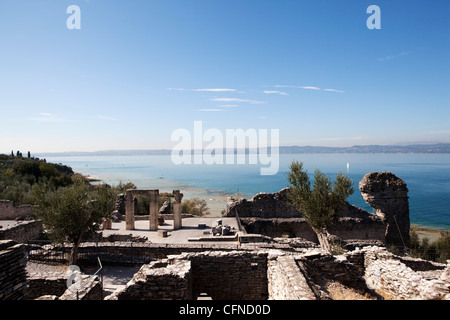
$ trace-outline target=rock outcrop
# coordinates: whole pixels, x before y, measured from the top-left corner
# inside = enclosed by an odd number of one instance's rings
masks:
[[[274,193],[261,193],[254,195],[251,200],[244,199],[234,202],[228,206],[227,210],[224,216],[236,216],[236,212],[241,217],[275,218],[290,218],[301,217],[301,214],[293,207],[289,205],[287,196],[290,191],[289,187]]]
[[[365,175],[359,183],[359,188],[364,199],[370,206],[376,210],[377,215],[385,219],[387,224],[386,231],[386,245],[400,247],[409,247],[410,243],[409,232],[410,226],[408,197],[407,194],[408,190],[404,181],[390,172],[373,172]]]

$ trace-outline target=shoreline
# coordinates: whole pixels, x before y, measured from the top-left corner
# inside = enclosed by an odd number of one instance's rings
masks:
[[[411,224],[410,226],[410,230],[414,229],[418,236],[420,240],[426,238],[430,239],[431,242],[435,241],[440,238],[441,234],[441,232],[450,232],[450,230],[446,229],[437,228],[437,227],[424,226],[415,224]]]
[[[184,195],[183,199],[189,199],[198,198],[206,200],[210,214],[205,215],[205,217],[222,217],[222,210],[226,210],[229,196],[236,196],[236,194],[229,194],[222,191],[214,191],[192,187],[188,183],[166,179],[162,180],[156,177],[154,182],[159,182],[164,181],[165,185],[158,188],[161,192],[172,192],[172,190],[179,189]],[[441,236],[441,232],[450,231],[449,229],[411,223],[409,228],[415,230],[421,241],[424,238],[429,238],[431,242],[436,240]],[[105,179],[101,177],[93,175],[84,175],[90,182],[99,183],[107,183],[113,186],[116,179]],[[147,189],[145,188],[154,189],[156,188],[147,184],[138,186],[138,182],[130,181],[136,184],[138,188]]]

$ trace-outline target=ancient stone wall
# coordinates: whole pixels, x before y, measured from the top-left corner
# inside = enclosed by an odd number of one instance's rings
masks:
[[[67,282],[71,273],[65,272],[49,271],[45,271],[33,272],[29,272],[27,276],[28,288],[25,298],[27,300],[36,300],[34,299],[44,300],[103,300],[103,288],[99,277],[80,273],[79,282],[75,283],[68,288]]]
[[[13,201],[5,200],[0,200],[0,220],[14,220],[18,219],[22,220],[28,218],[33,215],[34,207],[30,205],[17,206],[16,207]]]
[[[24,298],[27,289],[26,274],[26,265],[25,246],[21,244],[17,244],[10,240],[0,240],[0,300],[20,300]]]
[[[364,250],[364,255],[365,271],[364,276],[369,285],[374,288],[381,294],[389,299],[406,300],[450,300],[450,267],[448,263],[446,265],[434,263],[413,261],[406,259],[402,259],[396,256],[382,248],[375,247]],[[415,266],[418,266],[418,270],[411,269]],[[425,269],[429,270],[423,271]]]
[[[235,251],[228,252],[222,251],[207,251],[198,253],[186,253],[170,256],[162,261],[157,261],[144,265],[127,285],[106,298],[110,300],[144,300],[167,299],[195,299],[203,293],[215,300],[262,300],[268,298],[267,283],[267,253]]]
[[[98,256],[103,263],[132,264],[138,264],[149,263],[156,259],[163,259],[170,255],[176,255],[185,252],[201,252],[207,250],[220,251],[231,251],[240,248],[237,243],[231,244],[221,243],[204,245],[202,244],[157,244],[145,242],[82,242],[79,248],[79,263],[92,262],[96,263]],[[59,252],[60,248],[53,248],[54,254],[48,252],[43,259],[49,259],[50,254],[58,258],[62,256]],[[71,245],[67,244],[65,248],[66,253],[70,252]],[[38,259],[39,255],[34,258]]]
[[[333,226],[329,231],[333,235],[341,239],[342,241],[360,243],[374,241],[379,244],[384,244],[386,227],[384,220],[374,215],[368,215],[357,218],[351,217],[340,218],[338,223]],[[266,235],[272,237],[279,237],[288,236],[291,238],[299,238],[316,243],[318,243],[317,236],[305,219],[301,218],[273,219],[251,218],[241,218],[241,222],[247,232]]]
[[[42,221],[37,220],[33,220],[31,221],[23,221],[11,227],[3,229],[0,229],[0,240],[4,240],[9,239],[19,242],[24,243],[30,240],[37,239],[43,231]]]
[[[241,217],[275,218],[296,218],[301,217],[301,214],[293,207],[288,204],[287,193],[288,195],[290,189],[286,188],[274,193],[260,193],[254,196],[250,200],[244,199],[234,202],[227,207],[227,211],[223,216],[232,217],[236,216],[236,212]]]
[[[245,228],[246,232],[254,234],[261,234],[272,237],[279,237],[288,236],[292,238],[301,238],[313,242],[318,242],[317,237],[315,233],[303,218],[268,218],[270,219],[253,217],[251,218],[245,218],[241,217],[241,225]]]
[[[256,252],[234,251],[229,252],[217,251],[208,251],[197,253],[184,253],[173,259],[188,259],[191,263],[192,268],[191,272],[192,276],[192,297],[197,298],[201,293],[205,293],[214,300],[263,300],[268,298],[267,283],[267,253],[261,252]]]
[[[78,287],[74,284],[65,290],[63,294],[59,296],[58,300],[103,300],[103,289],[102,284],[98,276],[82,275],[81,277],[80,286]]]
[[[104,299],[109,300],[187,300],[191,299],[192,288],[191,287],[191,262],[187,260],[185,261],[177,261],[177,263],[168,264],[167,262],[154,262],[144,265],[134,276],[131,281],[129,281],[125,287],[118,290]]]
[[[268,287],[269,299],[274,300],[315,300],[316,298],[307,281],[303,274],[300,270],[295,260],[294,256],[286,255],[288,256],[281,256],[274,258],[268,260]]]
[[[33,300],[43,296],[49,295],[54,296],[61,296],[67,289],[67,277],[64,273],[58,272],[42,272],[40,273],[36,273],[28,274],[28,290],[25,299],[29,300]]]

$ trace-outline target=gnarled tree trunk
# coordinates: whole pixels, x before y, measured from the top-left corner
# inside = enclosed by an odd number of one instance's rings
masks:
[[[326,229],[324,228],[320,230],[313,229],[315,232],[319,241],[322,250],[323,250],[329,253],[331,253],[330,235]]]

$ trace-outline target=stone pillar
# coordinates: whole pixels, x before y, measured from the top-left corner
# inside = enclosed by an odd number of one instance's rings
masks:
[[[135,199],[131,191],[127,189],[125,200],[125,204],[126,224],[126,230],[132,230],[135,228],[134,219],[135,211],[137,203],[137,199]]]
[[[404,181],[390,172],[373,172],[365,175],[359,183],[359,188],[364,199],[371,207],[375,209],[377,214],[386,220],[387,226],[385,236],[386,245],[400,247],[410,247],[410,241],[409,232],[410,226],[408,197],[407,194],[408,190]]]
[[[181,203],[183,195],[180,191],[181,190],[173,190],[173,193],[175,197],[175,201],[173,205],[174,219],[174,230],[176,230],[182,228],[182,207]]]
[[[150,227],[149,227],[151,231],[157,231],[158,229],[158,215],[159,211],[158,208],[159,190],[150,190],[148,191],[149,199],[149,221]]]

